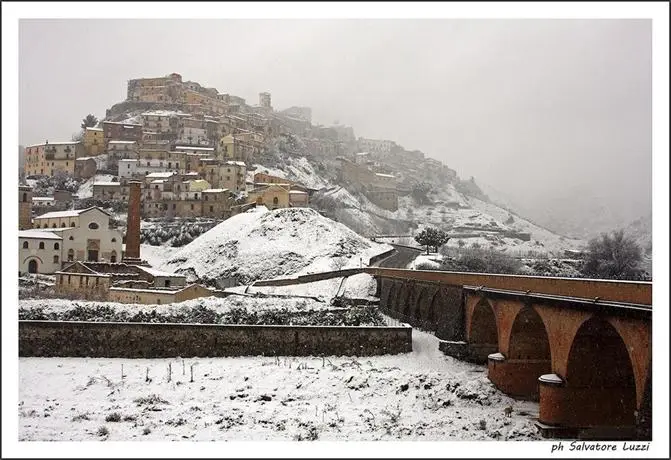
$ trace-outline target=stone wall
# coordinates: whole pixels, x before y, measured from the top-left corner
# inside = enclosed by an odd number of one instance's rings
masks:
[[[332,355],[359,356],[406,353],[412,351],[412,329],[406,326],[398,327],[347,327],[313,326],[215,325],[185,324],[76,322],[56,321],[19,321],[19,357],[94,357],[153,358],[178,357],[215,357],[271,355],[287,356]]]

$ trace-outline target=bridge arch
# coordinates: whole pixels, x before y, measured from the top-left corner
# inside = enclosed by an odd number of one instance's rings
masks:
[[[402,288],[398,297],[399,306],[398,311],[407,319],[411,318],[412,310],[412,306],[411,304],[413,287],[410,283],[405,283]]]
[[[530,306],[526,306],[519,311],[513,322],[508,347],[508,359],[519,360],[548,360],[548,366],[551,359],[551,349],[548,334],[543,321],[537,311]]]
[[[396,298],[399,290],[398,283],[392,280],[389,287],[386,291],[387,294],[385,299],[384,306],[388,311],[395,311]]]
[[[487,362],[487,355],[494,353],[498,350],[498,333],[497,320],[494,308],[488,299],[481,297],[473,308],[470,320],[468,335],[468,339],[469,345],[473,359],[478,362]]]
[[[566,379],[566,407],[570,407],[574,410],[566,412],[567,422],[574,426],[598,426],[631,425],[635,424],[635,413],[637,405],[637,398],[634,371],[625,342],[616,329],[607,320],[595,315],[583,323],[578,330],[571,345],[568,358]]]

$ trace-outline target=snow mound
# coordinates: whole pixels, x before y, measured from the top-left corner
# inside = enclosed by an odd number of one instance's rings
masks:
[[[391,249],[388,245],[375,243],[357,234],[342,224],[324,217],[314,210],[307,208],[288,208],[269,211],[263,206],[248,212],[233,216],[202,235],[173,255],[161,268],[166,270],[184,274],[191,280],[199,279],[206,282],[235,278],[238,283],[246,284],[257,280],[357,267],[368,262],[371,257]]]
[[[93,184],[103,182],[111,182],[114,176],[107,174],[98,174],[84,182],[80,186],[78,190],[77,195],[80,199],[89,198],[93,197]]]

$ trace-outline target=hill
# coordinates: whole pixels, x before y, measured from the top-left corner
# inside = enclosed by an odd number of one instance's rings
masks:
[[[314,210],[305,208],[291,208],[269,211],[263,206],[231,217],[202,235],[175,253],[161,268],[186,275],[191,280],[198,279],[209,284],[227,285],[229,280],[234,279],[240,284],[248,284],[255,280],[360,266],[361,262],[367,263],[371,257],[391,249],[388,245],[371,242],[341,224],[324,217]]]

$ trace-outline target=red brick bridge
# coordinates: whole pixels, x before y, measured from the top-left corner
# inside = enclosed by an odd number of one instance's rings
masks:
[[[422,328],[435,331],[444,353],[463,359],[488,364],[488,378],[501,390],[515,397],[540,400],[539,426],[546,434],[574,436],[585,429],[609,427],[634,428],[649,424],[651,415],[652,320],[652,283],[579,279],[369,268],[365,270],[377,278],[381,308],[391,315]]]
[[[488,377],[498,388],[516,398],[539,400],[539,427],[544,435],[572,437],[609,428],[617,428],[628,437],[630,432],[647,439],[651,434],[652,336],[652,282],[638,282],[466,273],[368,267],[307,275],[286,279],[259,281],[255,285],[287,285],[366,273],[376,277],[381,309],[388,314],[425,330],[433,331],[440,340],[440,349],[451,356],[488,365]]]

